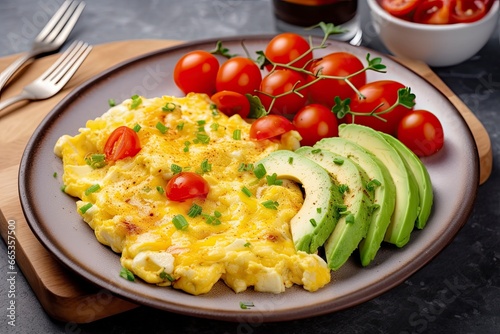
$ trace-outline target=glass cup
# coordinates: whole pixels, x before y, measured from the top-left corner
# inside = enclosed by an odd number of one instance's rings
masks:
[[[323,32],[319,27],[311,30],[304,30],[319,23],[319,22],[332,23],[345,29],[346,33],[331,35],[330,37],[337,40],[349,42],[355,45],[361,44],[362,31],[360,27],[358,13],[358,0],[273,0],[274,13],[278,30],[296,32],[302,34],[307,34],[323,36]]]

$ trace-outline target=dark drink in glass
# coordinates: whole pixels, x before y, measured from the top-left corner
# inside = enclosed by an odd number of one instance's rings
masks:
[[[278,29],[284,31],[293,31],[305,34],[322,34],[321,30],[315,31],[308,31],[304,29],[315,25],[320,22],[331,23],[341,26],[348,31],[343,34],[333,36],[333,38],[339,39],[345,41],[350,41],[354,39],[361,41],[361,30],[358,23],[357,14],[358,0],[273,0],[274,12]]]

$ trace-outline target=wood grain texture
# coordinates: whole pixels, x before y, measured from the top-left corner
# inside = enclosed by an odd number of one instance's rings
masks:
[[[159,40],[137,40],[116,42],[95,46],[89,57],[66,87],[57,95],[47,100],[28,103],[24,102],[11,106],[13,112],[0,119],[0,144],[2,155],[0,162],[0,183],[2,187],[0,194],[0,232],[5,241],[7,234],[8,221],[15,221],[16,230],[16,261],[46,312],[53,318],[66,322],[87,323],[131,309],[137,306],[83,280],[77,275],[63,267],[39,242],[31,231],[25,220],[20,203],[17,184],[19,164],[24,149],[30,137],[38,125],[49,111],[74,88],[103,71],[130,58],[158,49],[179,44],[179,41]],[[492,156],[490,139],[484,127],[467,107],[439,78],[428,66],[422,63],[408,60],[396,59],[412,69],[427,80],[449,98],[461,113],[471,129],[477,144],[481,167],[481,183],[485,182],[491,173],[492,163]],[[53,63],[58,55],[53,55],[37,60],[23,69],[6,88],[0,97],[3,99],[18,93],[22,87],[34,79]],[[0,70],[8,66],[17,56],[11,56],[0,59]]]

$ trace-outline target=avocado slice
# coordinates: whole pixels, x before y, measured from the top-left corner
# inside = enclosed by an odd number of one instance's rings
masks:
[[[295,247],[299,251],[303,251],[309,253],[315,253],[324,243],[333,230],[338,220],[338,207],[342,200],[338,188],[335,184],[329,173],[316,163],[305,157],[297,154],[291,151],[283,150],[273,152],[263,159],[257,162],[256,166],[261,164],[265,167],[267,174],[271,175],[275,173],[278,178],[282,178],[289,179],[302,184],[305,192],[305,197],[303,205],[298,212],[292,219],[290,223],[291,232]]]
[[[369,228],[365,239],[363,239],[359,245],[359,249],[361,264],[366,267],[374,258],[381,245],[395,207],[395,186],[388,169],[379,159],[368,152],[361,146],[347,139],[338,137],[332,137],[320,140],[313,146],[332,152],[350,159],[366,172],[368,179],[368,183],[374,187],[373,203],[375,207],[372,210]]]
[[[348,259],[354,250],[356,250],[361,240],[366,236],[370,221],[370,210],[372,203],[372,199],[367,190],[366,186],[368,179],[365,173],[353,162],[349,159],[325,150],[317,149],[309,147],[301,147],[295,152],[316,162],[328,171],[336,181],[340,189],[344,189],[343,194],[343,199],[345,207],[332,234],[326,241],[324,247],[328,266],[333,270],[339,269]]]
[[[433,191],[430,176],[425,166],[419,158],[406,146],[400,141],[394,137],[383,133],[384,138],[397,150],[407,163],[409,168],[413,173],[415,177],[419,191],[419,211],[415,226],[419,229],[423,229],[425,226],[430,215],[433,203]]]
[[[339,127],[339,136],[353,141],[360,145],[377,157],[385,164],[389,171],[395,184],[396,192],[396,196],[395,207],[392,218],[385,235],[384,240],[399,247],[403,247],[409,240],[418,215],[419,199],[419,194],[415,178],[412,172],[409,171],[404,161],[400,155],[385,139],[381,133],[369,127],[356,124],[341,124]]]

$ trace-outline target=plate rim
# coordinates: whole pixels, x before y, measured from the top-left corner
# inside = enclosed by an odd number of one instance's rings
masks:
[[[261,315],[264,322],[294,320],[339,311],[368,301],[394,288],[426,265],[450,244],[470,217],[476,200],[479,184],[479,159],[477,145],[473,139],[473,135],[463,116],[444,94],[430,82],[410,68],[387,55],[364,46],[348,46],[355,48],[360,48],[377,56],[382,56],[400,66],[405,68],[424,80],[437,93],[445,98],[466,128],[476,154],[473,163],[473,167],[476,172],[474,187],[471,191],[471,199],[467,204],[461,207],[449,224],[455,227],[453,230],[447,229],[431,247],[424,253],[412,258],[419,265],[409,266],[398,271],[396,277],[392,277],[387,281],[377,283],[348,295],[338,298],[333,305],[330,300],[315,305],[311,308],[289,309],[270,312],[265,314],[261,311],[244,310],[245,312],[234,311],[223,314],[217,311],[210,312],[208,309],[194,310],[189,306],[176,304],[175,307],[164,307],[155,301],[147,300],[140,296],[134,296],[121,288],[90,273],[78,271],[78,264],[60,250],[45,234],[39,224],[37,210],[32,206],[28,190],[31,171],[30,156],[37,147],[39,139],[45,137],[45,132],[54,120],[61,115],[68,106],[91,86],[103,80],[108,76],[125,68],[135,63],[180,49],[189,49],[197,45],[218,42],[241,42],[245,40],[269,40],[277,34],[267,34],[265,35],[249,35],[214,38],[192,41],[158,49],[131,58],[114,65],[89,79],[75,88],[60,101],[44,118],[34,131],[27,144],[22,155],[19,167],[18,186],[19,196],[23,213],[30,228],[41,243],[55,258],[67,268],[94,285],[108,290],[123,299],[163,310],[192,316],[229,321],[240,321],[254,318],[257,313]],[[346,43],[330,41],[333,45],[337,44],[346,45]],[[351,302],[341,302],[345,299]]]

